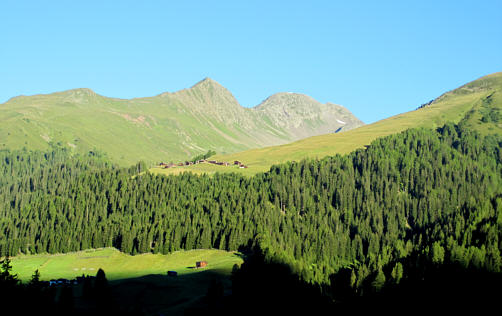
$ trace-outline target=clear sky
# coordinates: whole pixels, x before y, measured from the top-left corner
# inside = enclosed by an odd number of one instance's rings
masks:
[[[486,74],[502,71],[502,1],[427,1],[234,1],[44,1],[0,0],[0,103],[14,96],[53,92],[85,86],[105,96],[127,98],[148,96],[189,87],[205,77],[210,77],[229,89],[243,106],[255,106],[271,94],[285,91],[305,93],[320,101],[342,104],[367,123],[413,109],[447,91]]]

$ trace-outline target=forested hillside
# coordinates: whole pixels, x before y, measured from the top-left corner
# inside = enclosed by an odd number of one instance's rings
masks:
[[[180,249],[213,248],[232,250],[248,246],[258,246],[270,256],[290,265],[294,273],[307,282],[324,285],[331,284],[330,276],[342,269],[349,269],[350,285],[356,292],[369,284],[377,290],[387,282],[400,282],[407,274],[406,259],[417,255],[438,264],[453,262],[466,267],[475,267],[497,272],[501,271],[502,209],[502,139],[498,136],[484,136],[450,123],[436,130],[414,129],[376,140],[365,150],[358,150],[347,156],[336,156],[273,166],[270,171],[248,178],[236,174],[157,176],[142,172],[144,167],[140,164],[129,169],[118,168],[105,162],[99,155],[71,156],[62,148],[50,152],[0,151],[0,256],[12,256],[19,253],[66,252],[90,248],[113,246],[127,253],[159,252],[166,253]]]

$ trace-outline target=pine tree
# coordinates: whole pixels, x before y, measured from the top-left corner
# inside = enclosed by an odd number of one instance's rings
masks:
[[[372,290],[376,292],[378,292],[384,287],[386,280],[385,275],[382,270],[383,269],[379,269],[377,272],[375,277],[371,284]]]
[[[0,286],[6,288],[14,287],[15,286],[19,283],[19,278],[18,280],[17,274],[11,274],[12,266],[11,261],[9,257],[6,257],[4,260],[0,261]]]

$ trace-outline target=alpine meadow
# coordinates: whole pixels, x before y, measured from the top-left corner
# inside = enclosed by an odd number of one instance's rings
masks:
[[[0,106],[0,315],[110,316],[379,315],[496,315],[502,291],[502,6],[501,0],[463,1],[285,1],[96,1],[17,1],[0,2]]]

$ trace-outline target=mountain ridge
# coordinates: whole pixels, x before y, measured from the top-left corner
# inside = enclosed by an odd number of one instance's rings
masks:
[[[23,148],[45,149],[51,141],[78,151],[100,150],[108,154],[113,161],[126,165],[142,160],[151,162],[183,160],[210,149],[220,153],[228,153],[267,146],[287,143],[301,138],[339,129],[341,124],[330,118],[337,115],[341,118],[350,117],[349,129],[363,125],[348,109],[341,110],[332,106],[321,106],[319,102],[307,96],[298,101],[293,94],[287,96],[280,108],[296,107],[289,118],[291,124],[283,124],[280,113],[267,106],[248,108],[242,106],[228,89],[212,79],[207,77],[192,86],[175,92],[164,92],[155,96],[126,99],[115,98],[103,96],[88,88],[78,88],[47,94],[15,97],[0,105],[0,148]],[[314,105],[314,109],[306,109]]]
[[[249,175],[270,169],[270,165],[308,158],[321,158],[325,156],[340,154],[346,154],[360,148],[363,148],[377,138],[401,132],[409,128],[423,127],[428,128],[435,128],[449,122],[461,124],[479,132],[483,135],[497,133],[502,135],[502,72],[497,72],[479,78],[442,94],[427,106],[403,113],[339,134],[328,134],[309,137],[287,144],[247,150],[243,152],[225,155],[218,155],[214,158],[224,161],[238,160],[250,165],[249,169],[237,171]]]

